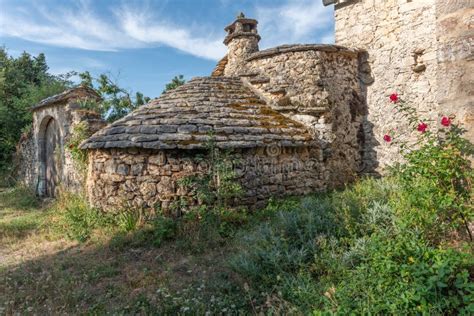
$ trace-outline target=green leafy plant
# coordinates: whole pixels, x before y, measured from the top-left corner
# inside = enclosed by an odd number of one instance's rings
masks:
[[[243,194],[243,190],[238,180],[233,167],[239,159],[229,151],[223,151],[216,146],[214,134],[209,134],[209,140],[206,145],[206,153],[197,158],[198,162],[207,164],[207,168],[206,172],[200,172],[183,178],[178,181],[178,185],[191,192],[193,202],[183,198],[174,202],[173,207],[186,215],[185,219],[192,221],[211,221],[218,226],[223,235],[232,235],[233,226],[240,224],[246,221],[246,210],[242,208],[235,208],[235,200]]]
[[[73,161],[76,162],[76,167],[78,167],[81,171],[85,171],[87,167],[87,151],[80,149],[79,146],[84,140],[91,136],[88,126],[86,122],[79,122],[72,127],[72,130],[66,143],[66,148],[71,154]]]
[[[111,76],[107,74],[102,74],[95,78],[87,71],[78,74],[81,79],[81,84],[93,89],[101,96],[102,100],[100,101],[88,100],[80,104],[85,108],[93,110],[101,114],[103,118],[110,122],[112,122],[126,115],[140,106],[145,104],[150,101],[150,98],[145,96],[139,92],[133,93],[119,86],[116,80],[111,79]]]
[[[167,83],[163,92],[164,93],[174,89],[184,84],[185,84],[186,80],[185,80],[183,75],[177,75],[179,76],[175,76],[171,81],[172,82]]]
[[[393,172],[399,179],[405,192],[404,201],[409,204],[411,210],[406,215],[406,224],[424,229],[429,234],[428,238],[434,241],[442,239],[453,230],[464,229],[472,242],[473,236],[468,223],[474,220],[474,206],[472,202],[474,173],[470,163],[474,153],[474,145],[462,136],[467,131],[447,117],[443,117],[438,126],[431,126],[424,120],[419,118],[414,108],[394,94],[392,98],[395,108],[409,123],[410,127],[418,133],[418,139],[414,145],[408,146],[407,142],[394,136],[394,140],[400,147],[404,162],[395,167]]]

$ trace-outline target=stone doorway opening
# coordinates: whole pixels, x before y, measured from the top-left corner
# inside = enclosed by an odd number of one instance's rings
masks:
[[[40,164],[39,169],[39,179],[37,192],[39,196],[52,198],[56,196],[56,191],[60,182],[61,168],[61,154],[62,148],[61,143],[60,130],[57,121],[52,117],[47,117],[43,119],[40,128],[38,138],[39,160]]]

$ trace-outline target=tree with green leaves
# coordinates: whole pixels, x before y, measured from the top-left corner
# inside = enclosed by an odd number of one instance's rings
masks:
[[[42,99],[61,92],[70,87],[73,83],[69,80],[71,75],[55,76],[48,73],[48,68],[45,56],[42,52],[36,57],[24,52],[18,57],[9,56],[7,49],[3,47],[0,50],[0,173],[2,174],[11,169],[12,159],[17,144],[23,131],[31,125],[32,118],[31,107]]]
[[[165,89],[163,92],[164,93],[174,89],[184,84],[185,84],[186,80],[185,80],[183,75],[178,75],[173,78],[170,83],[166,84]]]
[[[85,107],[94,110],[101,114],[107,121],[112,122],[126,115],[140,106],[145,104],[150,101],[150,98],[145,96],[139,92],[133,93],[121,87],[106,74],[102,74],[97,78],[93,78],[90,73],[88,71],[78,74],[81,79],[81,84],[89,87],[95,89],[102,98],[101,102],[88,101],[82,104]]]

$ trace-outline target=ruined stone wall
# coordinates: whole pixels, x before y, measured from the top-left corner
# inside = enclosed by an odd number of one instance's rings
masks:
[[[89,199],[92,205],[108,211],[117,211],[129,207],[153,210],[159,208],[165,211],[170,209],[170,204],[181,197],[189,197],[189,192],[178,186],[177,181],[182,178],[198,172],[206,172],[207,168],[206,164],[196,159],[197,151],[186,151],[166,150],[162,151],[138,149],[112,149],[110,150],[91,150],[89,156],[89,162],[87,186]],[[235,157],[240,158],[234,169],[245,192],[244,196],[238,200],[239,205],[247,205],[254,208],[263,206],[268,198],[273,196],[280,197],[286,195],[299,195],[325,189],[328,177],[328,171],[323,167],[321,151],[317,148],[288,148],[272,147],[269,148],[241,149],[235,153]]]
[[[252,55],[246,65],[247,71],[246,80],[260,96],[267,100],[274,109],[285,115],[310,127],[321,141],[323,145],[327,167],[332,170],[332,183],[339,184],[346,183],[352,179],[361,169],[360,141],[357,136],[363,120],[364,110],[360,88],[357,79],[358,65],[357,52],[343,49],[329,45],[296,45],[267,50]]]
[[[473,0],[348,0],[339,2],[335,8],[336,30],[336,44],[368,51],[360,57],[360,74],[361,90],[366,92],[368,115],[364,123],[365,149],[366,162],[381,170],[399,157],[397,146],[391,146],[382,140],[385,133],[406,133],[407,127],[394,113],[388,98],[391,93],[398,92],[401,97],[417,108],[420,115],[429,120],[430,128],[438,128],[439,116],[453,114],[469,127],[472,123],[472,100],[470,104],[467,98],[472,97],[472,10],[465,9],[474,5]],[[408,133],[405,139],[410,142],[414,139],[413,133]]]

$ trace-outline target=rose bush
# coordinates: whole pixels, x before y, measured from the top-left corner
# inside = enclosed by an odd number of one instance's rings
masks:
[[[472,193],[473,171],[470,159],[474,154],[473,145],[462,135],[467,131],[447,116],[442,117],[438,124],[438,128],[429,126],[425,121],[419,118],[415,109],[397,95],[397,102],[393,105],[402,118],[410,123],[411,127],[419,132],[415,143],[410,146],[402,136],[392,135],[391,137],[400,148],[403,159],[403,163],[396,165],[392,170],[392,174],[398,177],[405,193],[403,201],[409,210],[404,216],[406,225],[419,228],[423,227],[427,238],[435,243],[445,240],[455,232],[467,235],[472,242],[473,235],[469,228],[469,223],[474,221],[472,199]]]

